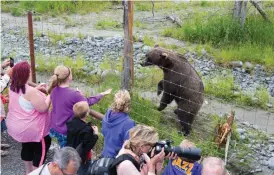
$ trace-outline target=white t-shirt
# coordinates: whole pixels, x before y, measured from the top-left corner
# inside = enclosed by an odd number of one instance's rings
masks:
[[[48,167],[49,163],[44,166],[45,165],[43,165],[38,168],[27,175],[51,175]]]

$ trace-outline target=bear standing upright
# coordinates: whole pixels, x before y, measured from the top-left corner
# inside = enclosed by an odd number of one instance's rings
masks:
[[[146,54],[146,58],[145,62],[140,65],[145,66],[155,65],[162,69],[164,74],[164,78],[158,84],[158,90],[157,94],[160,95],[163,91],[163,95],[161,99],[160,105],[158,108],[159,111],[165,109],[174,99],[179,107],[174,111],[177,115],[183,128],[184,135],[188,135],[190,132],[192,122],[193,123],[194,119],[201,107],[203,103],[204,99],[204,86],[202,81],[195,69],[191,65],[184,56],[169,51],[156,45],[153,49]]]

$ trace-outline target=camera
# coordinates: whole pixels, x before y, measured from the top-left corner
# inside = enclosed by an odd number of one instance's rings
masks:
[[[168,140],[162,140],[164,141],[160,141],[155,144],[155,152],[153,153],[157,154],[161,152],[163,147],[164,149],[165,155],[169,155],[168,154],[173,152],[177,154],[178,157],[182,157],[192,161],[196,161],[200,160],[201,156],[201,149],[197,148],[182,148],[179,146],[171,146],[172,141]]]

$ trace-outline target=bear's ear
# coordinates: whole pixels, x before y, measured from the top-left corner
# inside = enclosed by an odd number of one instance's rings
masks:
[[[159,46],[157,43],[154,47],[154,48],[158,48]]]
[[[161,56],[166,59],[168,58],[168,54],[163,52],[162,54],[161,52]]]

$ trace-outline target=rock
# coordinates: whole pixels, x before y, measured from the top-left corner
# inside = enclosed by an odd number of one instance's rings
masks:
[[[274,106],[270,103],[268,103],[265,105],[269,108],[272,108]]]
[[[250,123],[248,122],[242,122],[242,124],[249,127],[250,125]]]
[[[243,140],[247,139],[246,138],[246,136],[242,135],[240,135],[240,139]]]
[[[233,68],[240,67],[244,66],[243,65],[243,62],[241,61],[232,61],[231,64]]]
[[[137,43],[136,44],[135,43],[133,47],[135,48],[133,49],[139,49],[144,45],[141,43]]]
[[[201,54],[204,55],[208,54],[207,53],[205,49],[203,47],[201,50]]]
[[[254,68],[253,64],[252,64],[249,62],[245,62],[244,66],[246,70],[252,70]]]
[[[143,52],[146,53],[150,51],[151,49],[151,47],[149,46],[144,46],[142,49]]]
[[[274,151],[274,145],[269,145],[268,148],[269,151],[272,152]]]
[[[245,133],[245,129],[239,128],[237,128],[236,131],[240,134],[244,134]]]
[[[274,170],[274,157],[271,157],[268,161],[268,167],[273,170]]]

